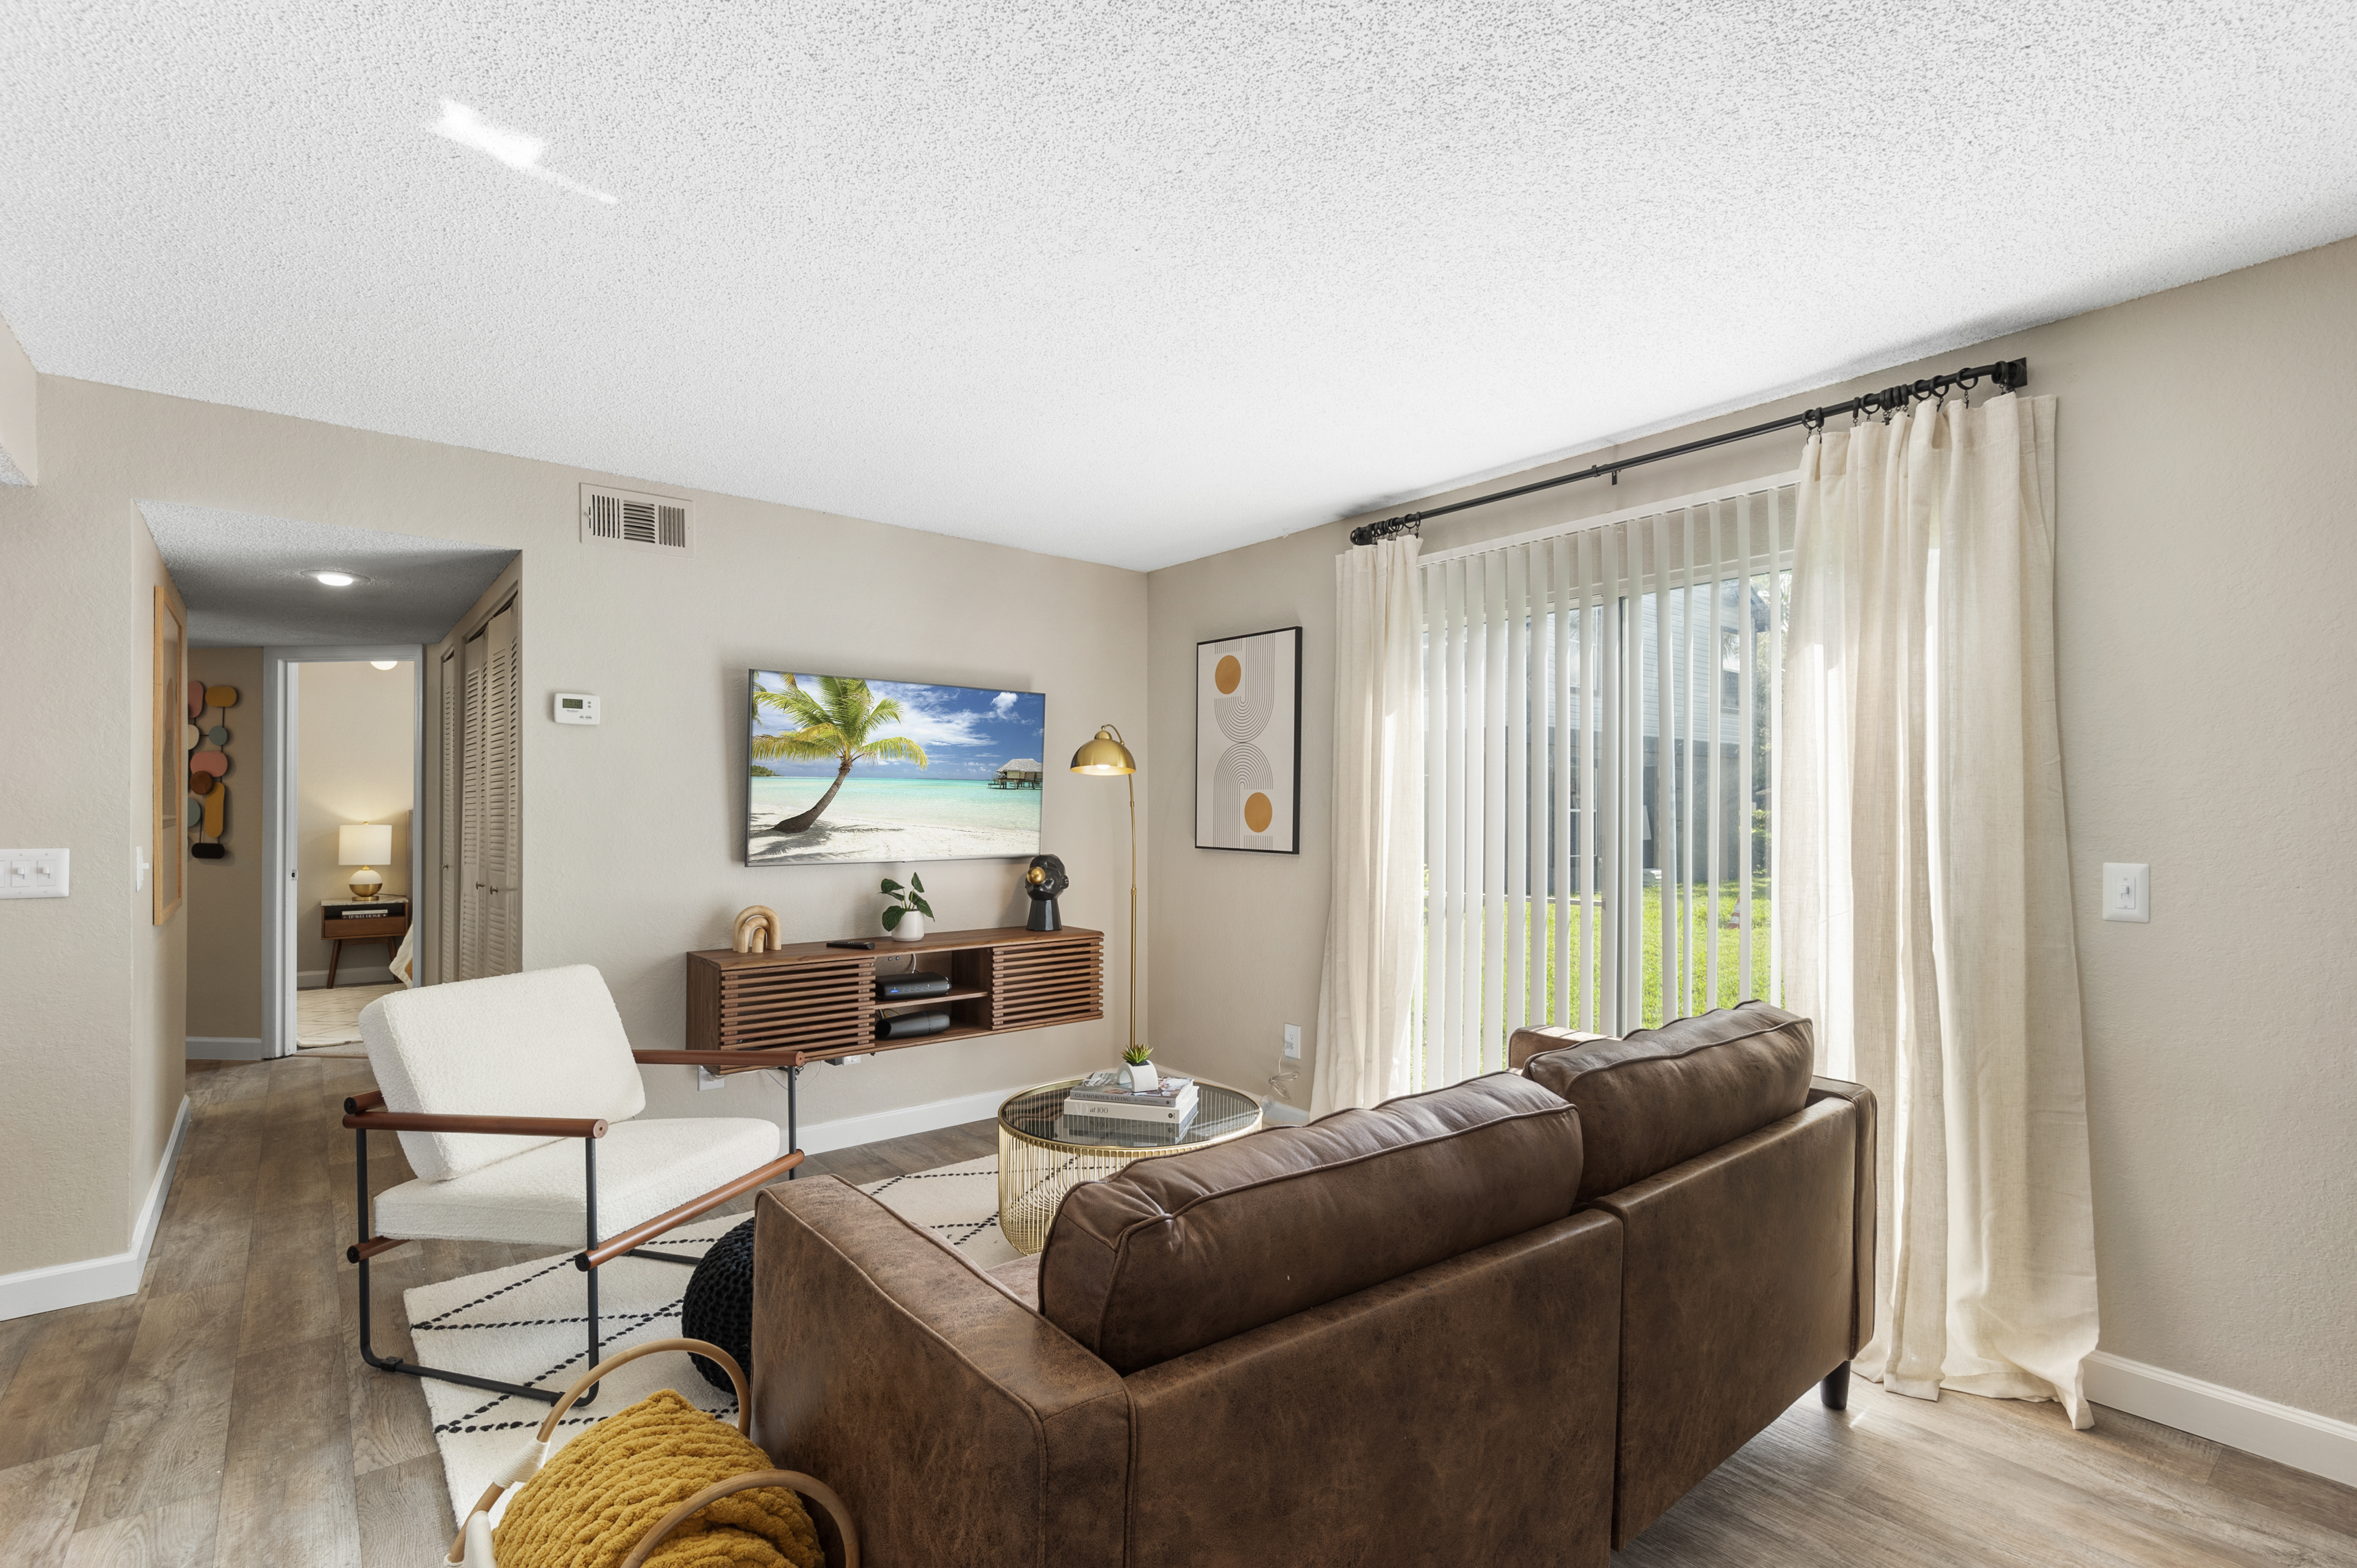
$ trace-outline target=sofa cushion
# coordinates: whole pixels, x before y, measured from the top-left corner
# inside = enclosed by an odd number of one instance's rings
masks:
[[[1119,1371],[1132,1372],[1565,1217],[1572,1211],[1582,1162],[1578,1115],[1560,1098],[1512,1074],[1499,1073],[1364,1110],[1341,1111],[1304,1127],[1273,1129],[1198,1151],[1135,1162],[1106,1180],[1081,1184],[1063,1198],[1041,1256],[1038,1297],[1042,1316]]]
[[[1578,1198],[1583,1203],[1621,1188],[1801,1111],[1809,1092],[1813,1050],[1811,1022],[1760,1002],[1747,1002],[1733,1010],[1723,1009],[1620,1038],[1596,1040],[1530,1056],[1523,1069],[1530,1079],[1577,1105],[1583,1133]]]

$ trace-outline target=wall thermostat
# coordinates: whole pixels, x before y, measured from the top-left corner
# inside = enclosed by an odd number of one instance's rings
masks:
[[[561,693],[554,696],[554,717],[557,723],[576,725],[596,725],[599,724],[599,700],[596,695]]]

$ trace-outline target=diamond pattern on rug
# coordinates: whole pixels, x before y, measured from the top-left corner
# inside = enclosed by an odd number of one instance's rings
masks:
[[[585,1280],[566,1253],[410,1289],[404,1294],[416,1358],[425,1364],[504,1380],[562,1390],[587,1368]],[[422,1380],[453,1508],[468,1507],[523,1448],[549,1407],[538,1402],[433,1380]],[[991,1156],[868,1184],[862,1187],[908,1219],[934,1232],[984,1270],[1017,1256],[997,1230],[996,1158]],[[599,1269],[601,1348],[606,1354],[651,1339],[680,1336],[680,1312],[692,1271],[675,1264],[623,1257]],[[635,1360],[605,1379],[594,1405],[568,1412],[554,1439],[559,1444],[600,1419],[663,1388],[674,1389],[698,1408],[734,1422],[734,1394],[705,1383],[685,1354],[669,1352]],[[707,1217],[663,1236],[657,1250],[697,1256],[746,1216]]]

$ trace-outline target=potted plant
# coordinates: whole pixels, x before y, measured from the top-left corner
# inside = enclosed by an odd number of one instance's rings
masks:
[[[1127,1086],[1135,1090],[1150,1092],[1158,1086],[1158,1074],[1150,1060],[1151,1049],[1144,1045],[1131,1045],[1125,1052],[1123,1076]]]
[[[891,900],[881,915],[884,930],[894,940],[914,941],[922,940],[926,933],[928,918],[934,914],[924,897],[920,875],[912,875],[908,886],[888,877],[882,880],[881,890]]]

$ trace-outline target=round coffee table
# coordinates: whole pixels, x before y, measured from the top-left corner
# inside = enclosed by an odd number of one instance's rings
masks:
[[[1107,1177],[1134,1161],[1186,1152],[1240,1136],[1263,1125],[1260,1102],[1240,1090],[1198,1078],[1198,1112],[1180,1142],[1143,1124],[1135,1132],[1082,1133],[1071,1127],[1062,1114],[1065,1093],[1081,1080],[1073,1078],[1021,1090],[1002,1104],[997,1114],[999,1219],[1003,1235],[1023,1254],[1039,1251],[1063,1196],[1079,1183]]]

